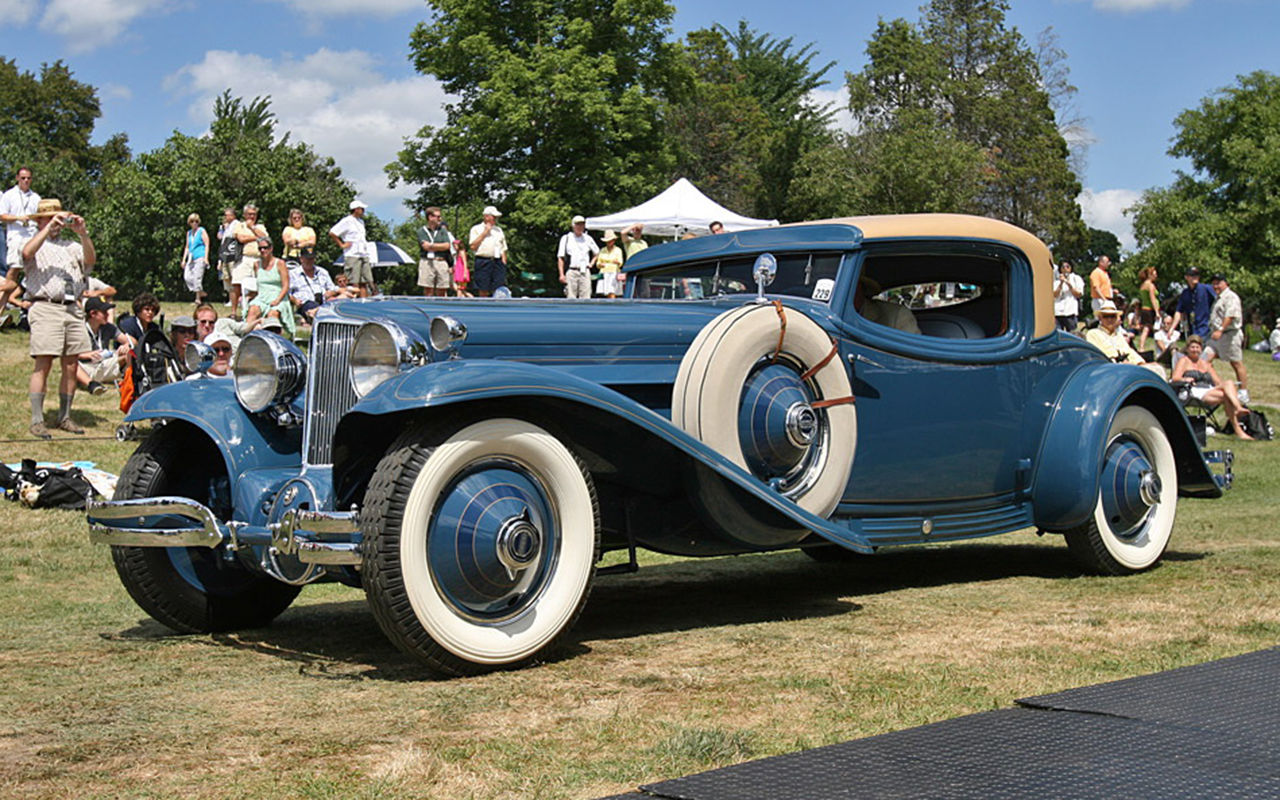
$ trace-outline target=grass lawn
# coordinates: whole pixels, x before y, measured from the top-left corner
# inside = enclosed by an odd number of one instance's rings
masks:
[[[1235,449],[1237,486],[1220,501],[1181,500],[1171,551],[1158,569],[1125,578],[1088,577],[1075,568],[1061,539],[1026,532],[952,546],[892,550],[848,564],[819,564],[798,553],[697,560],[647,556],[638,574],[601,577],[564,658],[537,668],[465,679],[432,682],[382,637],[359,591],[330,585],[312,586],[269,628],[228,635],[176,636],[145,616],[124,593],[104,547],[89,545],[82,514],[4,506],[0,519],[0,739],[0,797],[156,798],[591,798],[707,768],[1008,706],[1014,698],[1192,664],[1275,645],[1280,637],[1280,442],[1244,443],[1213,436],[1210,445]],[[28,435],[26,335],[0,331],[0,401],[12,411],[0,424],[0,457],[91,460],[117,473],[134,447],[109,438],[120,419],[115,397],[77,396],[75,419],[90,431],[84,438],[60,434],[50,443],[23,441]],[[1280,363],[1248,353],[1254,402],[1280,406]],[[190,310],[175,304],[164,309],[170,317]]]

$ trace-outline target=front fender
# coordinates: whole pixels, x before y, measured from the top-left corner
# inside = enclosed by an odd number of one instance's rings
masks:
[[[868,540],[842,525],[809,513],[776,492],[713,449],[672,424],[670,420],[617,391],[562,371],[527,363],[486,360],[457,360],[423,366],[384,382],[357,403],[336,430],[335,442],[344,438],[345,430],[355,424],[356,415],[378,416],[494,398],[553,398],[602,410],[665,441],[803,527],[833,541],[860,552],[873,552]]]
[[[1174,451],[1179,481],[1179,495],[1217,497],[1221,494],[1202,455],[1188,420],[1169,385],[1150,371],[1137,366],[1092,362],[1083,365],[1066,381],[1051,412],[1035,461],[1032,494],[1035,523],[1041,528],[1058,532],[1084,523],[1094,509],[1099,490],[1100,473],[1107,437],[1115,413],[1124,405],[1140,405],[1153,413],[1164,429]]]
[[[301,460],[301,426],[281,427],[272,420],[247,412],[236,398],[233,380],[218,378],[205,378],[163,385],[140,396],[135,402],[124,419],[129,422],[151,419],[176,419],[186,421],[201,430],[216,444],[226,463],[228,474],[236,482],[248,470],[299,465]]]

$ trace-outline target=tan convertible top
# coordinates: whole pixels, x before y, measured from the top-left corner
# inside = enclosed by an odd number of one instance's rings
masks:
[[[849,224],[858,228],[864,233],[864,240],[911,238],[932,239],[972,238],[1002,242],[1022,251],[1031,265],[1035,298],[1035,314],[1034,337],[1048,335],[1054,328],[1052,279],[1053,275],[1052,257],[1046,245],[1029,232],[1008,223],[988,218],[957,214],[904,214],[837,218],[833,219],[808,221],[797,225],[829,223]]]

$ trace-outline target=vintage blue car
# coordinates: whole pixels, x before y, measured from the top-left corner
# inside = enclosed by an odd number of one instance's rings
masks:
[[[1054,331],[1050,251],[1029,232],[995,221],[952,214],[843,219],[712,236],[652,247],[627,262],[626,299],[593,301],[391,298],[337,303],[317,317],[307,356],[274,334],[253,333],[239,346],[232,379],[201,379],[158,388],[135,403],[128,421],[155,420],[155,430],[127,462],[114,500],[90,506],[91,539],[110,545],[124,587],[147,613],[176,631],[197,632],[262,626],[286,609],[304,584],[327,579],[363,588],[378,624],[395,643],[439,674],[464,674],[523,665],[542,657],[575,624],[606,551],[648,549],[688,557],[800,548],[822,559],[872,553],[880,546],[938,542],[1032,528],[1065,535],[1070,552],[1093,571],[1118,574],[1151,568],[1167,548],[1179,496],[1217,497],[1230,478],[1230,462],[1215,476],[1168,384],[1147,368],[1112,363],[1080,338]],[[187,355],[194,366],[209,354],[194,346]]]

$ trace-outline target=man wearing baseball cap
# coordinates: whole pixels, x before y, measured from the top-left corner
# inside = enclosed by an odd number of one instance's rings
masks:
[[[468,238],[469,246],[475,257],[475,268],[472,275],[471,285],[481,297],[491,296],[498,288],[506,286],[507,252],[507,244],[504,232],[497,225],[497,219],[502,214],[494,205],[485,206],[482,213],[483,221],[472,227]]]
[[[1197,267],[1192,266],[1187,268],[1184,274],[1187,286],[1180,295],[1172,322],[1172,327],[1176,330],[1183,319],[1188,320],[1189,334],[1199,335],[1203,340],[1208,338],[1210,322],[1210,311],[1217,298],[1213,290],[1201,282],[1201,273]]]
[[[559,241],[557,252],[557,263],[560,283],[565,284],[566,297],[573,299],[588,299],[591,295],[590,270],[594,265],[599,252],[599,246],[591,236],[585,232],[585,217],[578,215],[572,218],[570,231],[563,235]]]
[[[83,303],[91,349],[79,355],[78,383],[92,394],[99,395],[105,392],[107,384],[113,383],[121,376],[130,344],[130,339],[107,319],[109,313],[115,306],[99,297],[91,297]]]
[[[356,287],[362,297],[368,297],[376,288],[373,277],[365,226],[363,218],[367,205],[358,199],[353,199],[349,205],[350,213],[331,228],[328,235],[343,249],[344,272],[348,277],[350,283]]]

